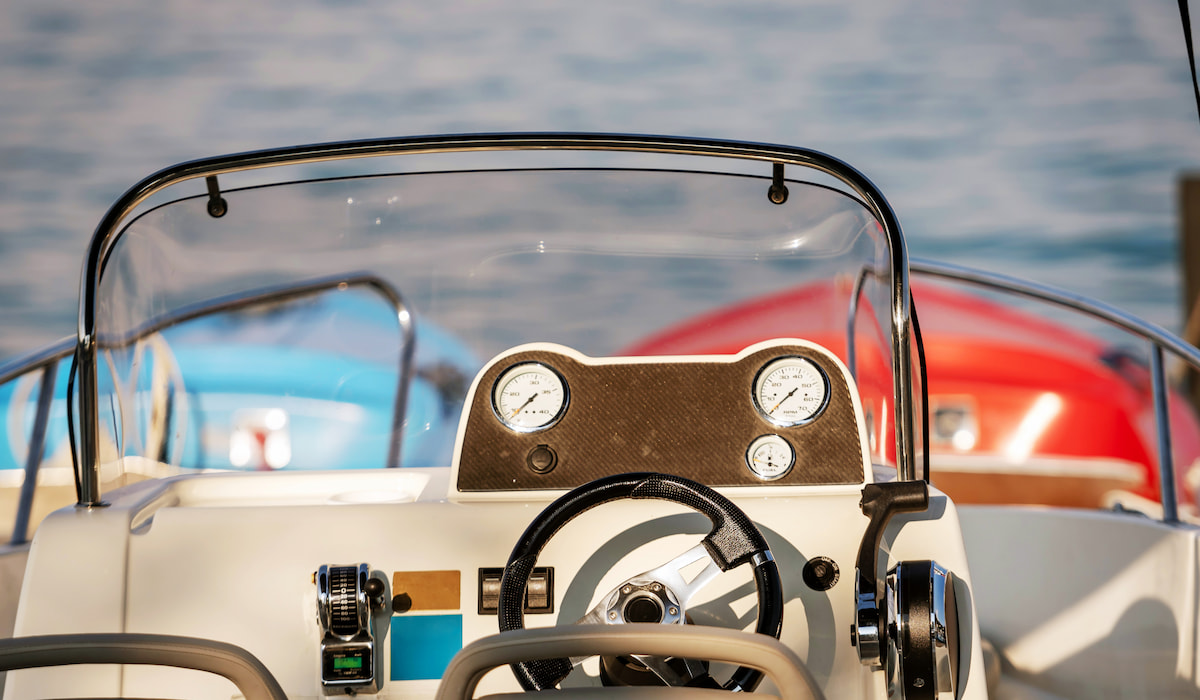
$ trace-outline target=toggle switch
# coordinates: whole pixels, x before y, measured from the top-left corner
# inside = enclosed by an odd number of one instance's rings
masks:
[[[524,613],[529,614],[553,614],[554,608],[553,567],[536,567],[531,574],[525,593]],[[504,568],[479,568],[479,580],[478,613],[493,615],[498,613],[500,586]]]

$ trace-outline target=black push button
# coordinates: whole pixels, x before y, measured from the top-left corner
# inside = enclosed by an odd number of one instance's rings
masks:
[[[662,608],[656,599],[646,596],[640,596],[628,602],[624,610],[624,617],[627,622],[636,623],[658,623],[662,621]]]
[[[547,445],[542,444],[537,446],[530,451],[527,457],[527,464],[531,470],[539,474],[545,474],[550,472],[557,466],[557,456],[554,450]]]
[[[803,580],[812,590],[823,591],[831,589],[840,579],[840,570],[835,561],[825,556],[819,556],[808,561],[803,568],[802,573]]]

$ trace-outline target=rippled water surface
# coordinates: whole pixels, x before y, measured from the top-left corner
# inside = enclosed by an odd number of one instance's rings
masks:
[[[803,2],[429,3],[389,2],[69,2],[61,0],[5,0],[0,11],[0,361],[73,333],[79,270],[86,241],[108,204],[142,176],[177,161],[219,153],[316,141],[441,132],[513,130],[584,130],[665,133],[787,143],[822,149],[854,164],[888,192],[909,237],[911,253],[1046,281],[1103,299],[1176,329],[1180,324],[1175,198],[1176,179],[1200,163],[1200,134],[1176,4],[1170,0]]]

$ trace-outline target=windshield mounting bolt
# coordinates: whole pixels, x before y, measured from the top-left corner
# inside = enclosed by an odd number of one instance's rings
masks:
[[[789,192],[784,182],[784,164],[780,163],[773,163],[772,183],[768,190],[768,200],[775,204],[782,205],[787,201]]]
[[[214,218],[219,218],[225,215],[228,211],[228,206],[226,201],[221,196],[220,189],[216,175],[211,175],[206,177],[206,182],[209,198],[207,205],[207,212]]]

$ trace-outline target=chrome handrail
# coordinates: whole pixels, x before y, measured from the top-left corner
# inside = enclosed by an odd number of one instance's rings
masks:
[[[962,266],[915,258],[910,261],[910,273],[960,282],[1049,303],[1107,322],[1150,343],[1150,367],[1153,401],[1155,409],[1157,446],[1160,482],[1160,496],[1164,523],[1179,523],[1174,463],[1172,452],[1168,403],[1168,392],[1162,355],[1163,350],[1168,350],[1200,372],[1200,350],[1161,327],[1145,321],[1115,307],[1053,286],[1030,282],[1001,274],[986,272]]]
[[[184,306],[168,314],[154,318],[120,337],[98,337],[96,344],[103,349],[124,347],[171,326],[205,316],[244,309],[256,305],[277,303],[316,294],[336,288],[365,287],[373,290],[384,299],[396,316],[400,331],[397,389],[393,409],[393,422],[386,466],[397,468],[400,464],[405,411],[409,386],[415,373],[414,358],[416,335],[414,315],[400,292],[385,279],[366,273],[352,273],[309,280],[304,282],[264,288]]]
[[[913,381],[911,366],[908,254],[897,218],[877,186],[851,166],[819,151],[778,145],[707,139],[622,134],[510,133],[412,137],[330,143],[250,152],[187,162],[159,171],[133,186],[110,207],[92,237],[81,275],[77,346],[81,414],[80,495],[78,507],[103,506],[100,489],[98,363],[96,329],[97,297],[103,262],[126,221],[149,196],[182,182],[248,170],[350,159],[439,153],[539,150],[612,151],[751,160],[809,168],[838,179],[857,194],[882,227],[893,271],[890,314],[893,368],[896,456],[900,479],[915,480]]]
[[[29,437],[23,478],[17,504],[17,510],[9,545],[19,545],[28,542],[29,527],[38,472],[42,462],[45,446],[45,438],[58,370],[59,359],[55,358],[41,365],[41,376],[34,423]]]
[[[13,529],[9,539],[8,545],[18,545],[28,543],[28,533],[32,515],[32,503],[38,475],[44,455],[45,439],[59,364],[63,359],[70,356],[75,345],[75,339],[68,337],[46,348],[6,363],[0,367],[0,386],[22,376],[39,370],[41,375],[33,424],[30,431]]]
[[[19,357],[0,365],[0,385],[6,384],[16,378],[34,369],[60,360],[71,355],[76,348],[77,339],[74,335],[61,339],[52,345],[40,349],[32,353]]]

